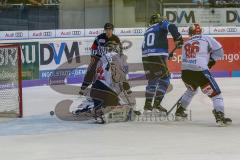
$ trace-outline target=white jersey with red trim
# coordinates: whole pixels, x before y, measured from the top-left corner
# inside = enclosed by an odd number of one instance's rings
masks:
[[[128,66],[126,62],[126,57],[125,55],[114,52],[107,52],[101,57],[97,65],[96,72],[96,80],[99,80],[107,86],[117,93],[120,92],[119,84],[118,83],[126,82],[127,80],[127,75],[126,77],[127,72],[127,68]]]
[[[223,52],[222,45],[212,37],[205,35],[195,35],[185,42],[182,48],[182,70],[186,70],[201,71],[209,69],[208,66],[208,64],[210,57],[216,61],[222,58],[224,53]]]

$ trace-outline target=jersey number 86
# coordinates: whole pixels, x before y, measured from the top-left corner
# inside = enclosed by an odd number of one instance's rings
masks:
[[[195,42],[185,44],[184,47],[185,53],[187,58],[196,58],[196,55],[199,51],[199,42],[197,41],[193,41]]]

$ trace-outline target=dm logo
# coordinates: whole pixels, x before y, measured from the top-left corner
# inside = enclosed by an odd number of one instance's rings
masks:
[[[229,10],[227,11],[226,12],[226,22],[229,23],[237,22],[240,23],[240,15],[237,10],[233,11],[232,9],[231,11]]]
[[[57,44],[57,45],[53,43],[45,44],[40,44],[40,64],[43,65],[47,65],[51,63],[54,60],[56,64],[60,64],[63,54],[65,54],[68,63],[72,63],[72,60],[75,59],[76,59],[76,63],[80,63],[79,42],[73,42],[71,47],[69,50],[69,46],[65,42],[61,42],[63,43]],[[59,45],[59,49],[56,49],[56,46]],[[50,55],[46,54],[47,51]]]
[[[166,15],[169,21],[172,22],[179,23],[183,23],[184,19],[186,22],[187,23],[196,23],[194,12],[195,11],[189,11],[188,13],[185,11],[181,11],[180,13],[176,11],[166,11]]]

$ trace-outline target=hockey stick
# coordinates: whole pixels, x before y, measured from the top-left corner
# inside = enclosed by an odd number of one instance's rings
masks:
[[[123,88],[121,84],[119,84],[119,86],[122,91],[124,95],[127,100],[129,107],[130,105],[130,110],[128,116],[128,120],[132,120],[132,115],[131,117],[132,113],[133,113],[138,116],[142,114],[140,113],[142,112],[135,110],[133,105],[129,99],[129,98],[126,92]]]
[[[168,116],[177,105],[181,100],[182,98],[181,96],[178,100],[167,113]]]
[[[174,53],[177,48],[178,50],[178,47],[176,45],[175,47],[169,54],[168,60],[169,60],[173,57],[173,53]]]

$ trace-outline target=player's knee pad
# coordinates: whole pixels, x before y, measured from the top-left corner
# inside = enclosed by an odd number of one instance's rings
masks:
[[[162,78],[158,79],[158,83],[157,92],[163,94],[164,96],[166,92],[170,83],[170,77],[165,77],[167,78]]]
[[[221,92],[217,85],[218,84],[214,84],[217,86],[215,88],[214,85],[210,83],[207,83],[205,86],[201,87],[202,92],[207,95],[207,96],[211,98],[215,96],[220,94]]]
[[[146,87],[145,97],[148,99],[148,98],[152,98],[151,99],[154,97],[156,90],[156,85],[152,85],[148,84]]]
[[[189,88],[187,88],[187,89],[183,95],[181,101],[182,106],[186,108],[190,103],[192,99],[194,96],[195,95],[196,95],[198,91],[197,90],[193,90]]]
[[[221,94],[219,94],[211,98],[213,102],[213,106],[215,110],[220,111],[224,113],[224,103],[223,98]]]
[[[155,93],[156,89],[156,85],[147,85],[146,87],[146,91],[149,93]]]
[[[147,81],[149,82],[148,83],[146,87],[146,92],[148,92],[150,94],[151,93],[155,94],[157,85],[158,85],[158,80],[159,79],[155,78]]]
[[[159,79],[158,84],[158,86],[156,92],[156,96],[155,94],[156,98],[155,100],[159,100],[157,101],[161,102],[165,95],[167,91],[168,87],[170,83],[170,80],[169,77],[162,79]]]

